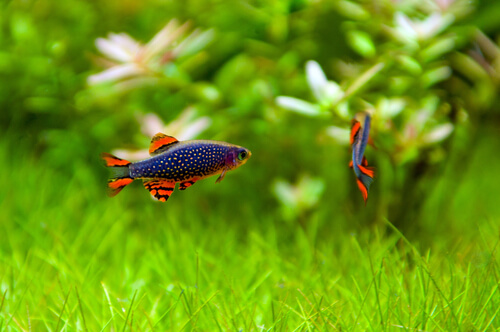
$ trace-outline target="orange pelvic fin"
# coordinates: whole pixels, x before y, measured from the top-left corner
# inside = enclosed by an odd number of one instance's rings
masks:
[[[144,181],[144,186],[151,194],[154,198],[162,202],[166,202],[174,190],[175,186],[175,182],[165,180],[157,179],[153,179]]]
[[[149,149],[149,153],[153,156],[165,151],[167,149],[173,144],[177,143],[178,141],[177,139],[171,136],[166,135],[162,133],[157,133],[152,139]]]

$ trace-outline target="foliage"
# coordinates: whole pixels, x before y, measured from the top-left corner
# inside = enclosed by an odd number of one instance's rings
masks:
[[[27,1],[13,0],[0,3],[0,160],[4,168],[0,176],[0,330],[270,330],[391,330],[395,328],[429,330],[490,330],[498,327],[498,237],[500,214],[497,191],[500,58],[498,42],[500,6],[495,0],[474,2],[460,0],[392,1],[337,0],[137,1]],[[140,184],[133,184],[112,200],[105,197],[106,170],[99,164],[98,153],[108,150],[135,160],[143,157],[151,136],[159,130],[186,140],[194,137],[223,140],[250,148],[253,158],[216,186],[210,178],[183,192],[176,191],[166,205],[154,203]],[[349,168],[350,149],[347,145],[350,120],[364,110],[372,113],[374,148],[367,149],[368,158],[378,171],[366,209]]]

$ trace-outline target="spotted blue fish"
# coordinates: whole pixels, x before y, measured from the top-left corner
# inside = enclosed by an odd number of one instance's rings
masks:
[[[166,202],[174,190],[176,183],[179,183],[179,190],[184,190],[200,180],[215,175],[220,175],[215,183],[221,182],[227,172],[237,168],[246,163],[252,153],[244,147],[224,142],[209,140],[195,140],[179,141],[175,138],[158,132],[152,139],[149,151],[151,158],[133,163],[106,153],[100,155],[112,172],[108,184],[108,194],[115,197],[123,188],[137,179],[141,179],[146,189],[159,201]]]

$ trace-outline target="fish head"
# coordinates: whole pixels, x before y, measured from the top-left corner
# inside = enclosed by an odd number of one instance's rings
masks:
[[[246,163],[249,158],[250,158],[251,154],[250,150],[240,146],[234,146],[229,149],[226,155],[226,162],[225,160],[226,166],[230,169],[234,169]]]

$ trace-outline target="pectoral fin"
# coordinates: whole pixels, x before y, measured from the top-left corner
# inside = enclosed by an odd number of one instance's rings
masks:
[[[154,198],[162,202],[166,202],[174,190],[175,186],[175,182],[172,182],[164,180],[154,179],[149,180],[144,180],[144,186],[151,194]]]
[[[228,169],[226,168],[224,168],[222,172],[216,181],[216,183],[220,183],[223,179]]]

